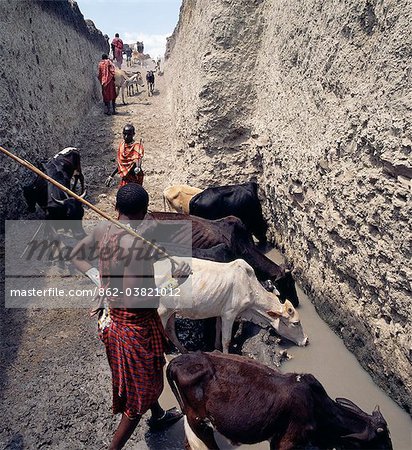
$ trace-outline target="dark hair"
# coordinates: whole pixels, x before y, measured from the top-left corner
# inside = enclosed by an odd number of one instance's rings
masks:
[[[116,32],[115,37],[119,37],[119,33],[117,33]]]
[[[108,55],[106,54],[102,54],[102,59],[108,59]]]
[[[134,130],[133,131],[134,134],[135,132],[135,128],[131,123],[127,123],[123,128],[123,133],[126,128]]]
[[[122,187],[121,187],[117,193],[116,200],[116,209],[121,213],[127,216],[141,212],[146,212],[149,202],[149,197],[147,192],[141,185],[134,183],[130,183]]]

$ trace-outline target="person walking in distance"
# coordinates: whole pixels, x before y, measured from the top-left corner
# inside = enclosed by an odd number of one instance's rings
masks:
[[[163,389],[163,377],[165,334],[157,309],[159,305],[159,297],[145,297],[143,292],[148,292],[150,288],[155,292],[155,284],[153,263],[161,257],[149,243],[134,237],[111,223],[103,222],[73,248],[71,258],[76,268],[88,276],[99,288],[99,294],[105,297],[108,304],[108,315],[104,321],[100,321],[99,334],[105,346],[112,375],[113,405],[113,414],[123,414],[108,450],[117,450],[122,448],[131,436],[144,413],[150,409],[151,417],[148,421],[149,428],[162,429],[176,422],[183,416],[175,407],[165,411],[160,405],[158,401]],[[149,219],[140,223],[146,216],[149,202],[149,195],[142,186],[132,183],[122,187],[118,192],[116,199],[116,207],[121,222],[135,229],[138,234],[145,236],[145,227],[151,227]],[[176,282],[182,282],[192,273],[187,263],[174,263],[172,274]],[[85,255],[97,254],[99,261],[98,269],[93,267]]]
[[[128,47],[125,52],[126,54],[126,63],[127,67],[131,67],[132,65],[132,51],[131,47]]]
[[[123,48],[124,46],[123,41],[119,38],[119,34],[117,33],[116,33],[111,45],[112,47],[113,57],[113,61],[120,70],[123,62]]]
[[[135,129],[133,125],[127,124],[123,129],[123,141],[120,143],[117,154],[117,166],[110,176],[106,180],[105,184],[109,187],[114,177],[117,173],[121,176],[120,187],[130,183],[135,183],[141,185],[143,184],[144,174],[143,170],[141,166],[144,153],[144,149],[142,140],[138,143],[134,141]]]
[[[154,72],[150,70],[146,74],[146,78],[148,93],[148,97],[153,96],[154,92],[155,77]]]
[[[102,91],[103,101],[106,107],[105,114],[110,115],[110,103],[112,104],[113,114],[116,114],[116,108],[115,101],[116,97],[115,78],[115,67],[109,59],[107,54],[103,54],[102,59],[99,64],[98,69],[98,78],[102,87]]]

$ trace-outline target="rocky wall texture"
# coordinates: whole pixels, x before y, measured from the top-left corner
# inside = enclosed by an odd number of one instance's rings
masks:
[[[69,0],[55,1],[0,1],[0,144],[34,163],[44,160],[63,148],[75,145],[74,134],[76,129],[93,104],[100,99],[100,88],[96,78],[97,68],[102,52],[106,51],[106,42],[101,32],[96,29],[91,21],[85,21],[75,2]],[[33,177],[26,169],[20,168],[12,161],[2,156],[0,171],[0,191],[2,198],[0,206],[0,216],[4,218],[17,218],[24,209],[20,186]]]
[[[412,5],[410,1],[350,0],[346,1],[294,0],[286,2],[278,0],[185,0],[183,4],[178,26],[169,41],[169,57],[166,73],[173,87],[170,99],[175,119],[175,144],[187,172],[176,173],[172,179],[203,187],[213,184],[225,184],[254,178],[258,180],[272,238],[284,252],[299,282],[311,296],[319,312],[341,336],[373,378],[400,404],[410,412],[412,405],[412,329],[411,325],[412,239],[411,221],[412,135]]]

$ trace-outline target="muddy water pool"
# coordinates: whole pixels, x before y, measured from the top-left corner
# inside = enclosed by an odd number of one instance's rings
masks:
[[[298,309],[304,330],[309,337],[310,344],[306,347],[284,346],[293,357],[282,364],[281,372],[304,372],[311,373],[322,383],[331,398],[345,397],[351,400],[366,412],[371,413],[377,404],[387,422],[391,435],[394,450],[412,450],[412,422],[410,416],[383,392],[373,381],[371,377],[362,367],[354,356],[345,346],[341,340],[318,315],[313,304],[298,286],[298,293],[300,304]],[[282,263],[282,257],[276,250],[272,250],[266,255],[278,263]]]

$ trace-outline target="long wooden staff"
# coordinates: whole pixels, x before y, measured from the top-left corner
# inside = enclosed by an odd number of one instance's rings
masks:
[[[59,188],[70,196],[83,203],[98,214],[114,224],[117,227],[122,229],[131,235],[143,241],[152,247],[158,252],[172,262],[172,264],[177,264],[177,261],[172,258],[169,254],[159,247],[138,234],[133,230],[119,221],[114,219],[104,212],[99,209],[83,198],[49,176],[27,161],[17,156],[0,146],[0,151],[30,170],[31,170],[41,177],[45,179],[52,184]]]

